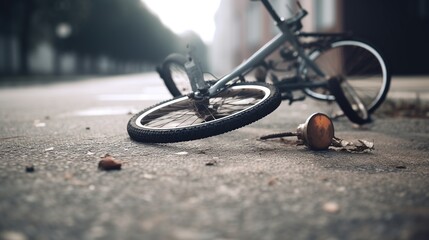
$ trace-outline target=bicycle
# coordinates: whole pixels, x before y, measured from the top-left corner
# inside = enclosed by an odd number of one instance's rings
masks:
[[[260,119],[274,111],[280,104],[282,100],[297,101],[305,99],[294,97],[293,92],[299,90],[316,99],[327,101],[336,101],[344,113],[353,123],[364,124],[370,122],[370,114],[374,112],[385,99],[390,85],[390,75],[383,59],[376,49],[365,42],[352,39],[348,34],[308,33],[301,32],[302,25],[301,20],[309,13],[297,3],[299,11],[292,17],[285,20],[281,19],[267,0],[260,0],[281,32],[230,73],[214,81],[206,81],[197,61],[190,50],[187,57],[175,54],[168,56],[158,71],[172,94],[174,98],[155,105],[138,113],[129,120],[127,127],[131,139],[142,142],[175,142],[193,140],[221,134],[244,126]],[[191,90],[179,89],[176,84],[178,78],[172,76],[177,73],[185,73]],[[278,61],[266,61],[266,58],[278,49],[282,59]],[[245,76],[256,70],[256,81],[246,82]],[[278,73],[291,71],[295,74],[280,79]],[[363,92],[358,89],[366,85],[376,90]],[[266,77],[270,71],[272,84],[266,83]],[[360,58],[349,59],[352,53],[359,53]],[[286,62],[290,65],[284,69],[277,66]],[[372,62],[361,59],[368,56]],[[303,41],[308,38],[312,41]],[[362,70],[357,72],[352,70]]]

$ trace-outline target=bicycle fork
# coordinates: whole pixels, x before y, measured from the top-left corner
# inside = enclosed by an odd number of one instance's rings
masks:
[[[205,96],[207,95],[209,87],[210,87],[204,79],[204,75],[201,68],[200,64],[198,60],[194,54],[194,49],[190,46],[188,44],[187,48],[188,46],[187,62],[185,64],[185,69],[189,79],[192,89],[192,97],[195,98],[201,99]]]

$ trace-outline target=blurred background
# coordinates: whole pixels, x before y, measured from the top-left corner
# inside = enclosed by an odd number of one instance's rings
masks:
[[[247,0],[59,0],[0,0],[0,77],[34,75],[98,75],[133,73],[152,71],[170,52],[186,53],[186,44],[190,43],[196,47],[205,69],[219,75],[225,74],[273,37],[278,31],[260,3]],[[357,36],[374,44],[383,53],[389,64],[394,75],[429,75],[429,69],[426,58],[429,53],[429,0],[364,0],[356,1],[334,0],[301,0],[302,5],[308,10],[309,14],[304,20],[304,31],[330,32],[351,31]],[[295,8],[295,0],[270,0],[280,16],[291,17]]]
[[[1,76],[15,75],[52,74],[59,75],[70,74],[74,75],[89,74],[116,74],[147,71],[152,71],[155,64],[161,62],[164,57],[173,52],[185,51],[188,41],[201,48],[201,52],[205,51],[205,46],[200,37],[194,32],[188,31],[179,35],[173,32],[169,27],[162,23],[159,17],[148,6],[145,2],[138,0],[2,0],[0,7],[0,72]]]

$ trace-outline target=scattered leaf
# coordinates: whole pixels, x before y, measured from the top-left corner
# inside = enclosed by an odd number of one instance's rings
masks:
[[[367,148],[373,149],[374,148],[374,144],[375,143],[371,142],[364,140],[358,140],[361,144]]]
[[[398,169],[406,169],[406,166],[402,165],[400,165],[395,167]]]
[[[121,163],[115,160],[109,159],[103,159],[105,160],[100,160],[99,165],[98,163],[98,168],[101,170],[109,171],[112,170],[120,170],[122,165]]]
[[[101,170],[107,171],[114,170],[121,170],[122,164],[121,162],[117,160],[112,156],[110,154],[106,154],[103,158],[102,156],[101,159],[98,164],[98,168]]]
[[[274,186],[276,183],[277,185],[278,179],[277,177],[274,177],[272,178],[268,181],[268,185],[270,186]]]
[[[374,143],[372,142],[371,142],[364,140],[358,140],[360,144],[361,145],[357,144],[356,147],[356,151],[359,152],[363,152],[361,153],[368,152],[369,152],[375,149],[374,147]]]
[[[84,129],[89,130],[90,130],[90,127],[87,127]]]
[[[352,143],[336,137],[335,136],[332,140],[332,145],[333,147],[344,148],[352,145]]]
[[[358,142],[359,143],[349,142],[348,141],[335,137],[332,139],[332,143],[330,148],[337,151],[346,151],[352,153],[366,153],[370,152],[375,149],[374,147],[374,143],[366,140],[363,140],[359,139]]]

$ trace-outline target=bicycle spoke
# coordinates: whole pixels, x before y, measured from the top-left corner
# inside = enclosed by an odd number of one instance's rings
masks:
[[[142,124],[147,124],[149,126],[159,128],[163,127],[169,124],[186,115],[188,113],[186,112],[176,117],[172,116],[166,117],[163,119],[158,118],[150,120],[147,121],[149,122],[143,123],[142,121]],[[160,122],[162,122],[161,123],[157,125],[153,124],[148,124],[151,122],[156,122],[154,123]],[[164,120],[168,120],[166,119],[171,118],[170,121],[164,122],[161,121]],[[174,114],[177,115],[179,114]],[[157,121],[152,121],[155,120]]]
[[[185,127],[212,121],[231,115],[244,110],[258,103],[264,96],[264,92],[255,90],[230,90],[220,94],[218,97],[210,98],[208,102],[197,102],[191,99],[183,99],[162,108],[147,115],[140,123],[150,128],[162,128]]]

